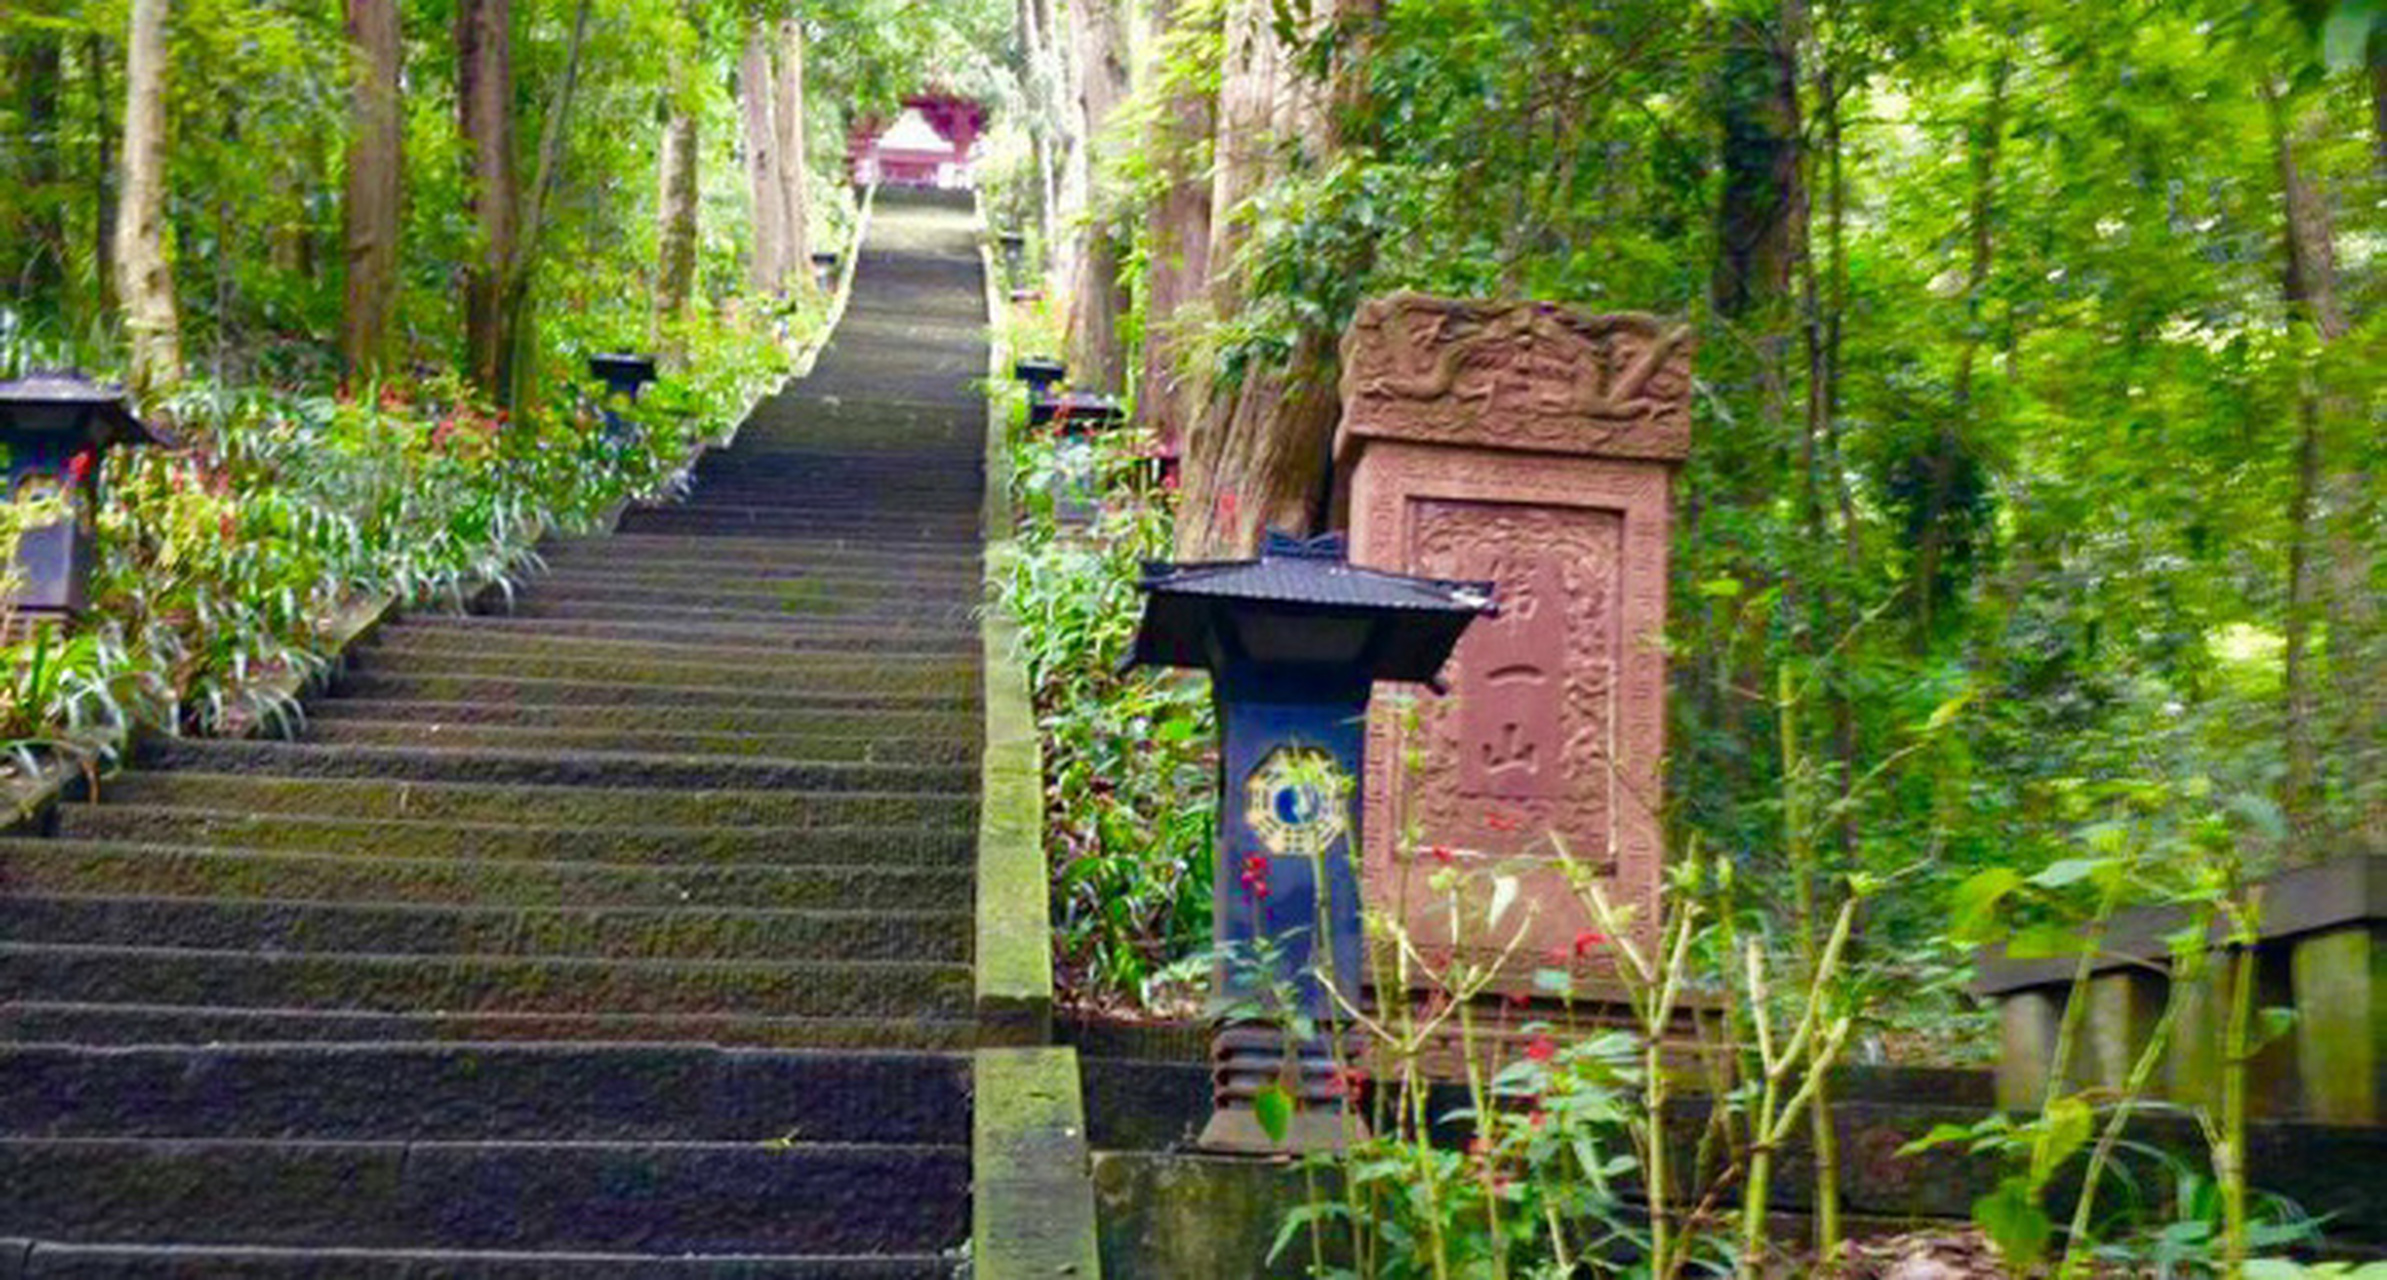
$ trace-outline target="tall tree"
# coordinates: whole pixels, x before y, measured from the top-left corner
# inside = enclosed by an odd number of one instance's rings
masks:
[[[746,27],[738,79],[744,131],[743,140],[753,208],[753,240],[750,268],[752,286],[759,291],[776,292],[781,289],[788,264],[782,260],[786,221],[785,189],[780,180],[777,163],[777,133],[773,123],[773,85],[767,26],[759,19],[750,19]]]
[[[345,368],[352,377],[369,377],[386,367],[390,358],[398,290],[398,259],[402,189],[402,119],[398,100],[401,46],[397,0],[346,0],[346,25],[353,59],[343,225],[346,271],[341,351]]]
[[[506,323],[506,283],[517,253],[518,195],[514,150],[514,80],[510,38],[511,0],[458,0],[456,23],[458,127],[467,155],[467,208],[477,231],[477,243],[466,267],[465,294],[467,376],[487,395],[502,402],[512,396],[514,339]]]
[[[793,11],[778,22],[773,110],[776,172],[781,186],[782,235],[778,253],[783,291],[791,283],[801,292],[813,290],[809,233],[810,209],[806,153],[805,74],[805,42],[801,17]]]
[[[1101,169],[1089,162],[1082,247],[1072,279],[1067,340],[1068,357],[1077,383],[1106,393],[1125,390],[1126,359],[1117,328],[1128,307],[1121,271],[1125,248],[1115,227],[1114,212],[1101,193]],[[1130,84],[1128,38],[1118,0],[1073,0],[1071,14],[1080,77],[1078,102],[1090,159],[1099,139],[1126,98]]]
[[[659,326],[684,317],[694,293],[699,227],[699,104],[691,100],[695,84],[689,68],[696,59],[693,24],[683,20],[680,34],[687,47],[676,43],[669,55],[660,156],[658,264],[654,310]]]
[[[1191,400],[1192,383],[1183,376],[1184,327],[1194,314],[1208,276],[1207,256],[1211,231],[1210,183],[1198,164],[1200,143],[1213,129],[1211,98],[1194,83],[1177,83],[1148,128],[1144,145],[1167,185],[1148,213],[1146,270],[1143,288],[1145,331],[1137,408],[1140,419],[1166,449],[1181,449],[1189,414],[1198,407]],[[1165,33],[1161,48],[1172,50],[1180,38],[1197,39],[1202,33],[1178,28],[1183,16],[1179,0],[1154,0],[1150,16],[1154,29]],[[1184,67],[1160,67],[1161,76],[1182,74]]]
[[[17,124],[22,136],[22,145],[8,148],[16,160],[12,177],[20,189],[11,226],[0,224],[8,241],[0,250],[0,285],[32,308],[62,308],[66,280],[67,242],[60,156],[64,153],[62,95],[62,39],[56,32],[36,27],[13,36],[0,50],[0,66],[5,66],[17,92]]]
[[[120,277],[118,284],[131,351],[129,378],[137,394],[168,388],[182,378],[182,368],[165,199],[168,160],[167,111],[169,0],[131,0],[128,42],[122,193],[115,234],[115,255]]]

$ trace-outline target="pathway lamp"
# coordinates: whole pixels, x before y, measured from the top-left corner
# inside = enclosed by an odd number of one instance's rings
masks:
[[[998,237],[1003,256],[1006,278],[1016,284],[1024,278],[1026,267],[1026,237],[1020,232],[1010,231],[1001,233]]]
[[[1067,367],[1063,361],[1049,356],[1027,356],[1015,362],[1014,377],[1027,386],[1031,407],[1049,395],[1051,388],[1066,377]]]
[[[1051,422],[1063,436],[1081,437],[1114,429],[1125,424],[1127,415],[1124,405],[1117,397],[1085,392],[1068,392],[1053,396],[1042,396],[1031,402],[1030,419],[1032,426]]]
[[[100,500],[100,457],[109,446],[159,444],[159,438],[130,412],[124,392],[98,386],[73,371],[33,372],[17,381],[0,382],[0,448],[6,455],[7,495],[14,501],[62,498],[68,511],[64,518],[20,531],[14,558],[15,585],[8,602],[11,609],[29,616],[71,620],[88,608],[90,571],[96,559],[95,519]]]
[[[619,416],[611,405],[616,396],[635,404],[644,385],[657,379],[657,365],[654,356],[634,353],[601,353],[588,358],[590,375],[607,386],[606,402],[602,410],[606,438],[619,443],[635,437],[635,427]]]
[[[825,250],[811,253],[811,263],[816,287],[824,294],[833,293],[839,272],[841,257],[838,252]]]
[[[1213,1113],[1199,1141],[1202,1148],[1235,1153],[1331,1149],[1366,1132],[1335,1050],[1349,1047],[1335,994],[1355,1007],[1360,998],[1362,939],[1357,869],[1367,708],[1374,681],[1431,683],[1470,622],[1494,611],[1491,583],[1405,576],[1348,564],[1341,534],[1302,540],[1271,531],[1256,560],[1147,564],[1140,585],[1147,598],[1131,659],[1136,664],[1208,670],[1222,738],[1214,907]],[[1281,1143],[1261,1123],[1254,1100],[1281,1083],[1295,1102]]]

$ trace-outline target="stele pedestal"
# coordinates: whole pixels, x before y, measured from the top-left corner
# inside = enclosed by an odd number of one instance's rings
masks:
[[[1442,672],[1446,695],[1376,699],[1370,714],[1365,797],[1365,895],[1372,908],[1401,911],[1419,947],[1496,955],[1524,927],[1508,987],[1557,956],[1571,957],[1590,919],[1558,867],[1558,849],[1603,876],[1610,901],[1634,910],[1638,934],[1655,926],[1662,865],[1658,806],[1665,719],[1664,653],[1673,474],[1688,452],[1691,338],[1687,329],[1638,314],[1586,314],[1543,303],[1486,303],[1399,294],[1364,303],[1342,345],[1344,411],[1335,451],[1354,564],[1434,577],[1494,580],[1500,613],[1473,625]],[[1480,915],[1454,939],[1445,902],[1425,881],[1445,861],[1464,870],[1494,866],[1520,874],[1520,908],[1488,932]]]

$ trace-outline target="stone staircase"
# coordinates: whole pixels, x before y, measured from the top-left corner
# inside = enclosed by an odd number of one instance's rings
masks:
[[[61,805],[48,834],[0,839],[0,1276],[922,1276],[951,1274],[970,1219],[971,908],[981,729],[978,528],[983,458],[984,293],[966,205],[883,193],[846,317],[813,375],[759,407],[732,447],[704,457],[689,501],[628,511],[613,536],[550,542],[545,566],[499,614],[394,620],[362,649],[296,741],[172,741],[151,746],[93,802]]]

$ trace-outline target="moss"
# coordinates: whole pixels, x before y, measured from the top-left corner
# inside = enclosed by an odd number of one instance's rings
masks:
[[[973,1065],[973,1263],[980,1280],[1100,1274],[1094,1201],[1085,1142],[1086,1126],[1075,1051],[1067,1048],[981,1049]]]

